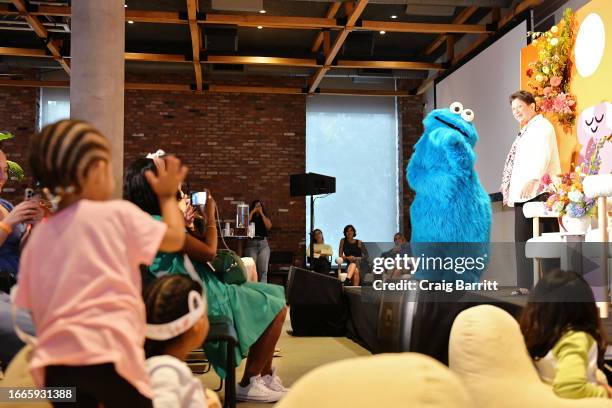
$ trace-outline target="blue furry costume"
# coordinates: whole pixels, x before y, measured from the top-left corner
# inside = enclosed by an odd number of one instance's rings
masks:
[[[410,186],[416,193],[414,200],[410,208],[412,230],[411,244],[414,255],[419,255],[424,251],[427,255],[440,249],[430,249],[423,251],[424,246],[417,243],[474,243],[464,256],[484,251],[488,252],[492,214],[490,198],[482,186],[474,167],[476,156],[474,149],[478,136],[474,125],[463,117],[473,120],[473,113],[464,110],[460,104],[454,103],[450,109],[438,109],[431,112],[424,120],[424,133],[416,144],[406,172],[407,179]],[[448,255],[452,256],[461,252],[455,246],[452,250],[447,248]]]

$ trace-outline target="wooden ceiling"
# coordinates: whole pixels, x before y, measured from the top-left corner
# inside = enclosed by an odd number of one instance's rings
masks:
[[[266,10],[266,14],[255,12],[222,12],[212,9],[211,0],[170,0],[148,1],[128,0],[125,13],[126,27],[126,65],[137,62],[168,66],[167,72],[180,65],[192,65],[192,82],[183,84],[143,83],[128,83],[125,88],[194,92],[252,92],[306,94],[321,93],[388,96],[406,96],[425,92],[438,75],[458,64],[519,14],[541,4],[542,0],[517,0],[512,8],[468,6],[455,8],[453,16],[412,16],[400,13],[405,4],[400,7],[392,1],[360,0],[339,2],[271,0],[262,2]],[[69,40],[70,2],[66,0],[29,1],[25,0],[0,0],[0,66],[4,58],[8,67],[14,59],[50,60],[70,75]],[[299,69],[303,77],[304,87],[220,85],[215,83],[210,67],[219,65],[279,67],[273,74],[281,77],[285,71],[292,72]],[[409,73],[422,82],[415,90],[395,91],[321,88],[323,79],[348,70],[355,70],[364,75],[382,70],[394,77],[398,73]],[[212,28],[234,29],[240,39],[241,48],[226,52],[214,52],[206,49],[206,31]],[[0,75],[0,86],[40,86],[61,87],[70,85],[68,81],[41,81],[5,79]],[[370,55],[351,55],[350,46],[364,45],[356,40],[350,43],[353,33],[369,33]],[[455,54],[455,43],[463,35],[474,37],[473,44]],[[2,21],[10,24],[21,22],[28,31],[4,31]],[[491,22],[482,25],[483,17]],[[56,27],[65,27],[64,33]]]

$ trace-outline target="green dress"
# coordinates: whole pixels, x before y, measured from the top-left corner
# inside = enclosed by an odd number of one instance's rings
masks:
[[[232,321],[238,336],[238,345],[235,350],[235,358],[236,366],[240,365],[242,359],[247,356],[249,348],[263,333],[285,305],[285,299],[283,287],[277,285],[254,282],[246,282],[239,285],[223,283],[208,266],[200,262],[192,261],[206,288],[208,316],[222,316]],[[172,273],[187,274],[183,264],[183,255],[179,253],[168,253],[158,252],[150,268],[151,273],[157,276],[163,272]],[[207,357],[220,377],[225,379],[226,346],[220,342],[205,342],[204,349]]]

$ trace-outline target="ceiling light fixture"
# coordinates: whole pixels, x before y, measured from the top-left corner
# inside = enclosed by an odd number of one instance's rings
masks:
[[[258,12],[261,14],[265,14],[266,12],[267,11],[263,9]]]
[[[124,4],[124,8],[127,8],[128,7],[127,4]]]
[[[393,19],[397,19],[397,15],[391,15],[390,18]]]
[[[379,35],[385,35],[386,33],[386,31],[382,31],[382,29],[379,33],[381,34]]]
[[[263,29],[263,26],[257,26],[257,29]]]
[[[134,21],[130,20],[129,19],[128,24],[134,24]]]

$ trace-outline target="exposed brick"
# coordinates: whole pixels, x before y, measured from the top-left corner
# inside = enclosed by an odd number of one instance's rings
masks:
[[[289,198],[288,175],[305,172],[305,119],[306,97],[302,95],[288,95],[216,93],[200,95],[178,92],[160,92],[128,90],[125,95],[125,164],[160,148],[175,154],[189,167],[188,183],[191,190],[209,188],[216,199],[222,220],[234,220],[236,202],[244,201],[249,203],[254,199],[263,199],[272,219],[273,229],[270,235],[270,244],[273,250],[288,250],[296,252],[299,261],[303,260],[304,244],[305,202]],[[27,169],[27,146],[38,122],[38,90],[34,88],[0,88],[0,130],[7,130],[17,135],[14,140],[3,142],[2,148],[11,160],[17,161]],[[413,194],[407,185],[404,174],[413,146],[422,132],[422,101],[420,97],[398,98],[398,121],[402,139],[401,179],[403,187],[403,231],[410,236],[409,207]],[[10,181],[1,196],[15,203],[23,198],[23,188],[30,184],[28,179],[18,185]],[[155,79],[130,77],[125,80],[178,83],[190,83],[190,78],[170,75]],[[304,86],[300,78],[277,82],[274,86]],[[261,85],[260,80],[248,77],[242,85]],[[228,79],[225,83],[236,84],[235,79]],[[5,190],[16,189],[12,193]]]

